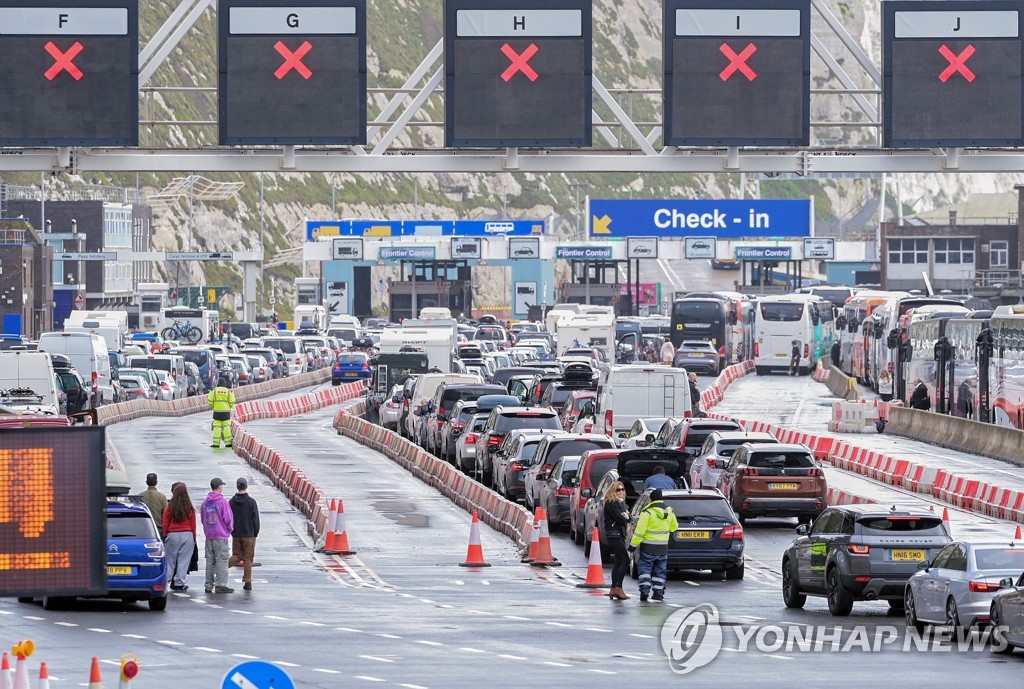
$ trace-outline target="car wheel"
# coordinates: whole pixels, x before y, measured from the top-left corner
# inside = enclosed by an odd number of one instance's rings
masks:
[[[1002,625],[999,609],[993,604],[990,610],[990,622],[993,632],[990,643],[990,650],[995,654],[1011,654],[1015,648],[1005,638],[1005,631],[1001,629]]]
[[[853,595],[842,586],[841,580],[838,572],[838,568],[834,567],[828,571],[826,579],[826,585],[828,606],[830,613],[834,616],[848,616],[852,610],[853,604]]]
[[[584,548],[584,553],[585,557],[589,558],[591,553],[592,545],[592,539],[585,539],[583,546]]]
[[[767,371],[766,367],[755,366],[755,372],[757,376],[761,376],[766,375]]]
[[[908,587],[905,594],[904,607],[905,618],[908,629],[912,628],[920,635],[924,633],[926,625],[918,619],[916,612],[916,606],[912,590]]]
[[[947,599],[946,608],[946,625],[950,627],[955,631],[961,627],[958,610],[955,600],[951,597]]]
[[[162,611],[166,610],[168,598],[166,597],[155,597],[148,600],[149,609],[152,611]]]
[[[725,576],[726,580],[743,580],[745,565],[742,561],[739,565],[725,569]]]
[[[583,546],[585,541],[585,537],[584,532],[582,526],[579,526],[572,531],[572,536],[575,544],[579,546]]]
[[[888,602],[890,610],[895,611],[903,611],[905,607],[905,603],[903,599],[889,600]]]
[[[29,604],[34,602],[34,598],[29,596],[17,597],[18,603]]]
[[[787,608],[803,608],[806,602],[806,595],[800,593],[795,567],[792,562],[786,561],[783,566],[782,571],[782,589],[784,602]]]

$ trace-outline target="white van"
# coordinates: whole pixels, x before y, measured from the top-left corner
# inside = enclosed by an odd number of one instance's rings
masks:
[[[629,429],[638,418],[690,417],[692,413],[687,370],[657,365],[613,365],[602,371],[597,393],[597,401],[594,432],[614,436]]]
[[[168,373],[175,382],[180,380],[184,382],[185,374],[185,360],[183,356],[178,354],[151,354],[143,356],[134,356],[128,357],[128,361],[127,368],[145,368],[164,371]]]
[[[47,352],[9,350],[0,352],[0,403],[14,408],[40,413],[57,415],[67,412],[60,409],[60,402],[51,358]],[[36,404],[31,400],[38,397]]]
[[[112,384],[110,363],[108,350],[103,338],[95,334],[83,333],[50,332],[41,334],[38,344],[39,350],[55,354],[66,355],[82,377],[91,388],[93,399],[93,407],[114,402],[114,389]]]
[[[293,317],[296,329],[302,328],[304,323],[311,323],[314,328],[321,331],[325,330],[327,326],[327,311],[323,306],[315,305],[301,305],[294,308]]]
[[[410,411],[416,409],[422,404],[433,399],[438,387],[443,383],[450,384],[483,384],[482,377],[474,374],[438,373],[425,373],[418,376],[415,383],[410,401]],[[405,432],[408,438],[418,438],[418,428],[422,418],[411,413],[407,416]]]
[[[87,319],[74,324],[64,323],[64,332],[79,332],[96,334],[103,338],[108,350],[116,352],[122,349],[127,331],[122,329],[117,321],[110,319]]]
[[[307,361],[305,355],[305,345],[300,338],[292,336],[282,336],[280,337],[271,337],[263,338],[262,342],[263,346],[281,350],[283,354],[288,367],[288,375],[297,375],[306,372],[307,368]]]

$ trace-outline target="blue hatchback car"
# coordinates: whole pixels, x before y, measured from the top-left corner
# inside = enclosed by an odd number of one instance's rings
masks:
[[[340,353],[332,369],[332,385],[339,385],[344,382],[350,382],[372,378],[372,372],[367,355],[360,352]]]

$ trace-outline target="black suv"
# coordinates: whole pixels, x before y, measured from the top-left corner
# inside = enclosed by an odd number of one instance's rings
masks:
[[[76,368],[72,365],[69,358],[63,355],[53,354],[51,358],[56,379],[59,379],[59,386],[66,395],[66,410],[68,416],[92,409],[93,407],[88,387]]]
[[[476,475],[480,481],[486,485],[490,485],[493,471],[492,464],[492,456],[496,453],[509,431],[517,429],[539,429],[561,431],[561,426],[556,412],[550,408],[498,406],[492,410],[487,422],[476,443]]]
[[[826,596],[831,615],[844,616],[850,614],[855,600],[887,600],[892,609],[902,609],[906,584],[923,560],[930,562],[939,551],[952,540],[942,519],[935,513],[917,508],[886,507],[878,504],[830,506],[811,524],[797,526],[798,537],[785,552],[782,562],[782,586],[785,605],[790,608],[802,608],[808,595]]]
[[[496,385],[454,383],[454,384],[442,382],[429,404],[428,411],[424,416],[423,423],[425,430],[425,448],[434,455],[439,455],[441,450],[441,436],[457,401],[476,401],[480,396],[495,394],[504,394],[505,390],[502,386]]]
[[[597,390],[597,382],[594,378],[593,369],[585,363],[575,362],[567,365],[562,375],[562,380],[554,382],[546,387],[540,397],[539,406],[553,407],[556,411],[561,412],[567,399],[574,391],[583,390]]]

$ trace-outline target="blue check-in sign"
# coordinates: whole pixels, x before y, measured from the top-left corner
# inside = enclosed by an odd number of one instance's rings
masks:
[[[713,236],[718,238],[810,237],[812,226],[810,199],[780,200],[707,200],[595,199],[590,201],[589,235],[596,239],[651,236],[662,237]]]

